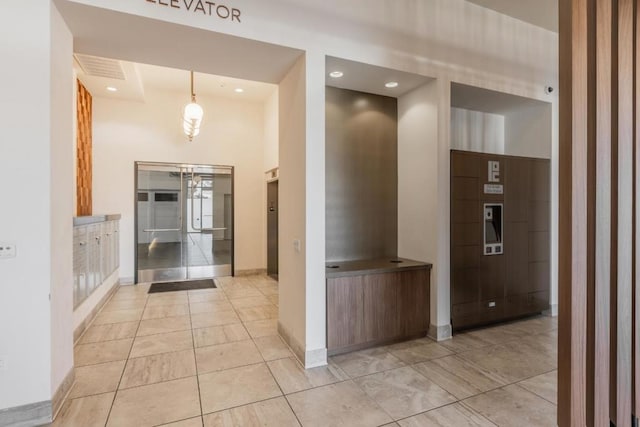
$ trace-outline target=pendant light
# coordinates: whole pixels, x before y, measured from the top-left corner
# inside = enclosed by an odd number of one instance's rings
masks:
[[[183,129],[190,142],[194,140],[192,139],[199,134],[204,112],[201,106],[196,103],[196,97],[194,89],[194,72],[190,71],[191,91],[191,102],[184,107],[183,114]]]

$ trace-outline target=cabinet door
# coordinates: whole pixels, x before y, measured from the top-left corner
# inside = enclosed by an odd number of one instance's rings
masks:
[[[88,279],[87,247],[88,239],[86,227],[74,227],[74,234],[73,266],[74,280],[74,287],[73,291],[74,295],[74,308],[78,306],[86,297],[88,293],[87,289]]]
[[[363,277],[361,276],[327,279],[327,341],[328,349],[332,350],[363,343],[365,342],[364,325],[364,310]]]
[[[430,318],[429,317],[430,310],[429,301],[429,276],[430,272],[426,270],[418,270],[399,273],[400,277],[400,282],[398,286],[398,314],[401,335],[406,336],[415,334],[428,332]]]
[[[397,296],[397,291],[399,283],[399,275],[396,273],[386,273],[382,274],[375,274],[366,276],[364,286],[364,320],[366,341],[373,341],[396,337],[400,335],[400,330],[398,317]]]

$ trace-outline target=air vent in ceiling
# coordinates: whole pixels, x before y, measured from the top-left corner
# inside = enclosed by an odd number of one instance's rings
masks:
[[[90,56],[88,55],[76,54],[75,57],[82,69],[87,75],[121,80],[125,80],[125,75],[120,61],[98,57]]]

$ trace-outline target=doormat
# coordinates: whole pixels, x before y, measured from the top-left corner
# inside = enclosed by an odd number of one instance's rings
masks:
[[[216,288],[214,280],[210,279],[200,280],[185,281],[173,282],[153,283],[150,288],[148,292],[149,294],[153,293],[170,292],[192,290],[207,289]]]

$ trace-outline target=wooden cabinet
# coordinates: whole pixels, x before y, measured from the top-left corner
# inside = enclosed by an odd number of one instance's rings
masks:
[[[341,353],[427,334],[429,326],[429,268],[415,270],[331,278],[327,279],[327,343],[330,356]]]

